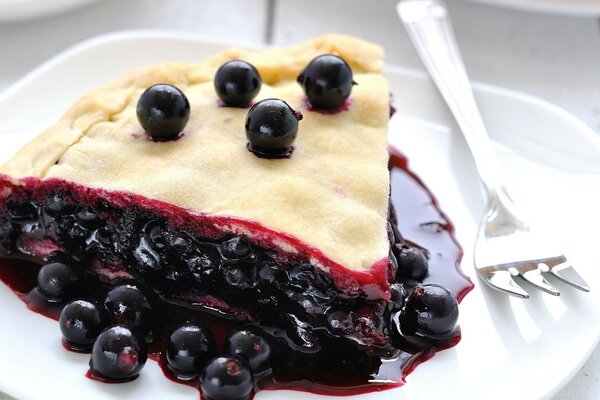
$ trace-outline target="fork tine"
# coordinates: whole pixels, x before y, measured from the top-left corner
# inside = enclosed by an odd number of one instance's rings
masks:
[[[542,274],[542,269],[545,264],[539,264],[537,269],[531,270],[519,275],[520,277],[524,279],[531,284],[543,291],[552,295],[556,296],[560,296],[560,292],[546,280]]]
[[[590,290],[589,286],[587,283],[577,272],[569,263],[565,262],[550,268],[545,263],[543,272],[549,273],[558,278],[564,282],[576,288],[585,292],[589,292]]]
[[[495,289],[505,293],[507,293],[520,298],[525,299],[530,297],[528,293],[519,285],[514,281],[511,273],[505,270],[498,270],[490,273],[485,276],[481,273],[480,275],[488,285]]]

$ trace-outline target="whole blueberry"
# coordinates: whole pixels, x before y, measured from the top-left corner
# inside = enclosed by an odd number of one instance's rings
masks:
[[[133,379],[137,376],[145,364],[148,355],[145,341],[139,339],[132,331],[125,327],[119,326],[114,326],[102,332],[98,337],[93,346],[90,364],[90,368],[93,375],[109,380],[118,381],[125,381]]]
[[[418,285],[413,288],[407,298],[404,307],[400,312],[398,320],[399,324],[399,331],[405,336],[409,338],[428,339],[436,343],[454,340],[459,312],[458,307],[458,303],[454,295],[447,289],[438,285]]]
[[[411,247],[404,245],[394,245],[394,252],[396,255],[398,267],[397,273],[400,278],[404,278],[416,280],[421,280],[426,277],[428,270],[428,262],[424,253],[419,249],[415,247]]]
[[[38,290],[51,301],[58,302],[71,299],[78,291],[78,286],[82,279],[82,273],[77,269],[67,264],[59,262],[53,262],[42,266],[37,275]]]
[[[246,107],[251,100],[257,95],[260,90],[262,82],[260,75],[256,68],[252,65],[244,61],[238,60],[233,60],[223,64],[216,72],[214,80],[214,86],[217,94],[222,101],[229,106],[240,107]]]
[[[214,339],[210,331],[203,327],[192,323],[188,323],[174,330],[169,337],[166,355],[168,365],[173,372],[181,379],[192,379],[199,375],[206,364],[216,353]]]
[[[352,71],[349,65],[341,58],[332,54],[325,54],[316,57],[308,64],[298,77],[297,80],[301,85],[311,105],[317,108],[329,109],[341,106],[350,95],[354,84]]]
[[[202,393],[205,399],[220,400],[238,400],[247,399],[253,389],[252,373],[246,364],[238,358],[231,356],[219,356],[210,361],[203,371],[200,378],[200,385]]]
[[[149,301],[147,297],[136,285],[130,284],[122,284],[113,288],[108,292],[104,302],[104,305],[108,311],[112,323],[128,327],[129,329],[146,333],[149,329],[152,309]]]
[[[156,84],[146,89],[141,95],[137,105],[137,116],[141,125],[151,138],[158,140],[167,140],[175,138],[181,133],[187,123],[190,113],[190,107],[187,97],[176,87],[169,84]]]
[[[258,334],[253,332],[249,329],[241,329],[233,332],[226,340],[224,346],[225,353],[236,356],[241,359],[247,362],[251,370],[255,372],[259,370],[264,369],[268,362],[271,352],[270,345],[264,337]]]
[[[299,113],[295,111],[284,101],[279,99],[270,98],[261,101],[252,106],[247,115],[245,125],[246,135],[250,145],[250,150],[259,156],[276,157],[284,157],[289,156],[291,147],[296,138],[298,130],[298,121],[303,117]]]
[[[108,324],[108,317],[105,310],[94,303],[86,300],[78,299],[67,304],[63,309],[60,315],[59,324],[65,343],[74,350],[79,351],[91,350],[94,343],[99,334],[105,329]]]

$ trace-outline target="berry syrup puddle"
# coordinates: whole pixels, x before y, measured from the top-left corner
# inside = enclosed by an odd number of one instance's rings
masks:
[[[272,368],[255,376],[255,392],[261,390],[290,389],[318,394],[342,396],[373,392],[400,386],[405,382],[405,377],[421,363],[433,357],[436,351],[456,345],[461,340],[459,335],[454,341],[439,348],[413,346],[403,342],[391,359],[371,357],[358,361],[351,356],[346,360],[332,360],[333,357],[311,357],[292,351],[274,352],[271,362]],[[439,207],[435,198],[422,182],[408,167],[408,159],[396,150],[390,148],[391,201],[396,211],[396,218],[390,218],[407,243],[424,249],[429,254],[429,272],[422,284],[438,284],[447,288],[460,300],[473,288],[472,281],[462,273],[459,267],[463,252],[453,235],[454,227]],[[180,380],[173,374],[167,365],[165,350],[169,333],[186,321],[192,320],[210,329],[215,337],[217,349],[222,349],[224,340],[233,329],[242,326],[243,322],[225,318],[223,314],[216,312],[200,311],[184,304],[159,300],[153,306],[152,330],[154,337],[149,346],[149,357],[159,363],[166,377],[176,382],[199,388],[198,378],[186,381]],[[48,303],[36,288],[36,277],[40,266],[29,262],[12,259],[0,259],[0,279],[32,310],[57,321],[64,303]],[[107,285],[100,285],[97,280],[89,289],[87,298],[102,299],[108,289]],[[86,376],[96,380],[88,371]],[[331,349],[334,356],[338,349]]]

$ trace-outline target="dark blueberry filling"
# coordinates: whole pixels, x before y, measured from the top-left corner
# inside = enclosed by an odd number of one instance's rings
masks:
[[[349,294],[338,291],[329,276],[306,261],[296,260],[284,265],[272,251],[252,244],[242,237],[233,236],[222,239],[204,238],[184,229],[174,227],[160,216],[132,207],[123,209],[104,205],[75,206],[70,200],[74,195],[68,192],[51,193],[41,202],[31,200],[7,205],[8,213],[0,214],[0,226],[6,226],[15,236],[8,246],[0,247],[0,252],[24,256],[30,254],[25,245],[29,239],[36,240],[46,238],[59,245],[62,251],[70,255],[70,263],[91,267],[97,260],[103,260],[103,268],[110,266],[146,283],[162,298],[173,301],[194,299],[191,303],[205,303],[207,297],[222,299],[232,309],[242,309],[254,319],[259,314],[261,324],[286,328],[294,346],[313,352],[322,348],[321,341],[327,337],[343,338],[350,344],[365,348],[375,346],[382,355],[392,350],[385,336],[385,322],[378,317],[385,306],[381,303],[367,301],[363,294]],[[107,306],[115,322],[138,331],[142,326],[147,305],[141,308],[142,300],[133,298],[135,289],[125,285],[110,292]],[[330,314],[338,314],[359,308],[365,311],[362,321],[345,330],[329,329]],[[135,311],[127,309],[120,300],[110,300],[112,295],[127,288],[131,289],[120,297],[131,297],[131,302],[138,305]],[[76,278],[64,274],[49,297],[62,300],[59,292]],[[46,210],[48,203],[60,204],[60,209],[70,211],[50,215]],[[100,270],[100,278],[111,281],[111,274]],[[117,310],[125,310],[122,315],[116,315]],[[233,311],[231,317],[242,317]],[[45,293],[44,287],[40,281],[40,290]]]
[[[271,250],[258,246],[239,236],[199,235],[194,231],[140,207],[118,205],[114,207],[101,198],[91,202],[75,201],[76,195],[67,188],[46,193],[13,195],[9,203],[0,202],[0,277],[27,301],[31,308],[56,318],[67,301],[77,294],[69,293],[51,304],[35,284],[40,262],[73,266],[89,306],[71,310],[61,323],[68,327],[62,332],[71,348],[85,351],[106,321],[98,315],[113,307],[111,324],[119,324],[95,340],[98,350],[92,356],[91,371],[97,378],[121,381],[134,378],[143,366],[148,351],[158,357],[167,377],[202,388],[198,375],[215,374],[215,378],[230,379],[221,367],[208,371],[208,359],[216,353],[221,359],[238,360],[241,379],[228,381],[233,394],[247,395],[248,375],[256,388],[294,388],[328,394],[355,394],[395,386],[423,357],[428,359],[435,346],[454,344],[459,334],[454,312],[456,304],[447,293],[428,284],[434,282],[449,284],[454,295],[463,296],[471,285],[451,266],[445,266],[454,277],[448,280],[440,279],[439,244],[425,243],[424,260],[405,257],[406,249],[422,249],[403,239],[398,229],[394,208],[390,208],[389,238],[393,245],[390,257],[391,299],[389,303],[369,301],[364,295],[340,292],[329,276],[301,258],[282,260]],[[216,339],[204,349],[200,344],[204,341],[170,336],[190,324]],[[139,288],[146,301],[135,295],[111,292],[132,282],[148,284]],[[398,265],[413,265],[416,272],[395,273]],[[67,321],[77,318],[87,323],[76,329]],[[389,359],[382,369],[382,358],[396,356],[391,369]],[[439,211],[434,200],[419,203]],[[451,239],[444,247],[451,254],[456,245]],[[102,354],[112,354],[119,362],[113,363]],[[1,258],[23,259],[36,262],[6,261]],[[40,256],[40,248],[46,246],[48,255]],[[209,397],[211,388],[206,384],[204,397]],[[452,237],[446,229],[438,237]],[[152,318],[142,316],[147,307]],[[458,260],[452,255],[448,260],[454,264]],[[211,302],[219,298],[227,304]],[[31,242],[38,246],[32,251]],[[422,279],[423,264],[426,272]]]

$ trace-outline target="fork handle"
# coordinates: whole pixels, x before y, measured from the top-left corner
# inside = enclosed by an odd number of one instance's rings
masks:
[[[502,187],[502,172],[496,155],[477,106],[468,76],[458,48],[445,4],[439,0],[404,0],[397,4],[397,11],[419,55],[446,102],[463,134],[476,165],[478,172],[487,192],[488,198],[500,193]]]

